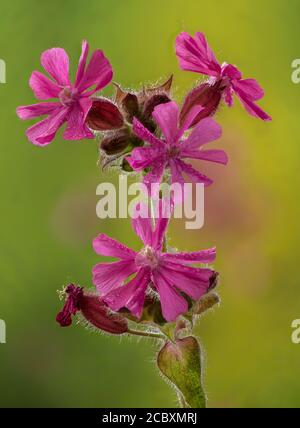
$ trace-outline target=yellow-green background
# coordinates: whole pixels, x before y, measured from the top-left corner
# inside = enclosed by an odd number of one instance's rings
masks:
[[[179,70],[173,47],[175,36],[181,31],[204,31],[219,60],[238,64],[246,77],[256,77],[267,93],[261,104],[273,117],[273,123],[264,123],[247,115],[237,102],[233,109],[222,108],[216,117],[224,128],[222,142],[215,145],[226,149],[230,157],[229,167],[213,166],[205,169],[217,181],[206,193],[206,222],[203,230],[186,232],[182,224],[173,225],[171,243],[184,251],[215,245],[219,248],[216,268],[221,272],[220,292],[223,304],[199,323],[198,333],[205,348],[205,380],[210,406],[259,407],[300,406],[300,345],[291,344],[291,321],[300,316],[299,249],[299,225],[300,87],[291,82],[291,61],[300,56],[299,0],[229,0],[225,1],[175,0],[88,0],[16,1],[1,2],[0,25],[0,55],[7,63],[7,84],[0,85],[0,171],[1,223],[0,246],[0,317],[7,322],[7,345],[0,345],[0,406],[61,406],[162,407],[175,405],[175,396],[159,376],[152,363],[156,350],[152,343],[96,335],[79,326],[61,330],[55,322],[55,314],[60,306],[56,291],[69,281],[91,286],[91,267],[100,259],[92,251],[91,240],[99,232],[106,232],[136,248],[139,244],[127,221],[100,221],[95,214],[97,184],[114,178],[102,175],[96,165],[97,151],[96,141],[64,142],[60,134],[50,146],[41,149],[28,143],[23,132],[29,124],[20,122],[15,114],[16,106],[35,102],[27,80],[34,69],[40,70],[39,58],[41,51],[54,46],[64,47],[70,55],[74,74],[82,38],[88,39],[92,48],[102,48],[114,66],[114,79],[127,87],[135,87],[146,81],[150,82],[175,73],[175,97],[179,101],[195,81],[197,75]]]

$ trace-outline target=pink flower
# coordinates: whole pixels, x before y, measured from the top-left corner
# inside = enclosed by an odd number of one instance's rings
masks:
[[[38,71],[34,71],[31,76],[29,83],[37,99],[44,100],[58,98],[57,102],[38,103],[33,105],[18,107],[16,112],[21,119],[31,119],[40,116],[47,115],[47,118],[37,123],[28,129],[26,133],[27,137],[33,144],[41,146],[47,145],[53,140],[58,129],[67,121],[67,126],[62,137],[66,140],[78,140],[86,138],[93,138],[93,134],[85,124],[86,118],[92,104],[91,96],[97,91],[103,88],[111,81],[113,73],[111,65],[104,55],[102,51],[98,50],[94,52],[88,65],[86,67],[89,46],[87,42],[83,40],[82,47],[82,51],[76,75],[75,83],[71,84],[69,78],[69,59],[67,54],[64,49],[58,48],[49,49],[42,53],[41,58],[41,63],[44,68],[53,79],[50,79]]]
[[[157,292],[160,298],[163,316],[168,321],[174,321],[179,315],[188,312],[188,304],[181,292],[185,294],[194,300],[198,299],[216,285],[217,272],[209,268],[191,267],[192,263],[210,263],[214,261],[216,253],[215,248],[191,253],[163,253],[162,250],[165,232],[168,224],[168,219],[162,217],[157,220],[155,227],[152,227],[152,219],[139,217],[132,221],[134,230],[145,245],[140,252],[136,252],[104,234],[100,234],[93,242],[94,251],[100,255],[116,258],[120,260],[109,263],[99,263],[93,269],[93,282],[107,305],[114,311],[118,311],[123,308],[127,308],[135,317],[140,318],[142,313],[146,294],[151,290]],[[133,278],[129,279],[133,274]]]
[[[147,130],[136,118],[133,123],[133,131],[138,137],[148,143],[148,145],[140,148],[135,148],[127,159],[133,169],[137,171],[141,171],[148,167],[152,170],[144,178],[145,184],[152,183],[159,183],[161,180],[166,168],[170,168],[172,183],[184,183],[183,174],[189,176],[192,181],[202,183],[209,185],[213,181],[196,170],[189,164],[185,162],[186,158],[208,161],[226,164],[228,160],[226,153],[221,150],[203,150],[202,146],[221,137],[221,128],[213,119],[209,118],[204,119],[194,128],[189,136],[185,140],[183,137],[184,132],[189,128],[192,122],[202,108],[198,106],[191,109],[181,126],[178,126],[179,116],[179,108],[174,101],[154,107],[153,118],[159,126],[165,138],[160,139]]]
[[[235,93],[248,113],[263,120],[268,121],[272,118],[260,108],[255,102],[264,96],[264,92],[255,79],[242,79],[242,74],[234,65],[225,63],[221,65],[216,59],[212,51],[208,45],[205,37],[203,33],[197,32],[194,38],[184,31],[176,37],[176,54],[178,58],[181,69],[211,76],[210,82],[215,91],[222,93],[225,101],[228,106],[233,106],[233,93]]]

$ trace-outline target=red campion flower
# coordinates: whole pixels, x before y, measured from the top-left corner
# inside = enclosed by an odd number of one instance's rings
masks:
[[[176,53],[181,69],[203,74],[210,76],[209,81],[192,90],[187,96],[182,109],[181,120],[182,122],[190,109],[195,105],[200,105],[205,108],[197,117],[192,125],[193,125],[203,118],[214,113],[218,107],[221,100],[223,99],[228,106],[233,106],[233,94],[235,93],[248,113],[265,121],[271,120],[271,117],[260,108],[255,102],[264,96],[264,92],[255,79],[242,79],[242,73],[233,65],[225,62],[221,65],[217,60],[209,46],[203,33],[197,32],[194,38],[184,31],[177,36],[175,45]]]

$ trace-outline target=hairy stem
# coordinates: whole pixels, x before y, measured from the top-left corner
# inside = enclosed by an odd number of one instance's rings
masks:
[[[145,337],[149,337],[159,339],[164,340],[166,339],[164,335],[158,333],[154,333],[140,330],[136,330],[130,329],[126,332],[129,334]]]

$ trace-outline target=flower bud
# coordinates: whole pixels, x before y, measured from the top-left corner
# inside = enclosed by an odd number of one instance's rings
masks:
[[[222,91],[220,88],[218,83],[214,84],[204,83],[189,92],[184,101],[180,114],[180,124],[182,125],[187,116],[191,109],[195,106],[202,106],[203,110],[198,114],[192,123],[191,127],[195,126],[198,122],[206,117],[214,115],[220,103],[222,95]]]
[[[110,101],[106,99],[94,99],[92,106],[87,116],[86,120],[89,127],[94,130],[99,131],[104,131],[118,129],[122,127],[124,122],[123,117],[121,113],[116,105]]]
[[[161,104],[167,103],[171,101],[171,99],[166,94],[162,93],[161,94],[157,94],[153,95],[145,102],[143,110],[143,117],[145,117],[147,118],[152,116],[153,111],[155,107]]]
[[[130,135],[127,129],[126,128],[119,131],[111,133],[105,136],[102,141],[100,147],[108,156],[121,153],[127,148],[130,143]]]
[[[136,95],[131,93],[127,93],[123,99],[121,104],[124,111],[124,113],[126,120],[130,123],[132,123],[134,117],[138,117],[139,115],[139,108],[138,99]]]
[[[171,89],[173,81],[173,75],[171,75],[166,81],[159,85],[152,87],[148,87],[144,90],[148,93],[151,94],[156,93],[156,94],[160,93],[164,93],[168,95],[170,94]]]
[[[100,147],[108,156],[115,155],[122,153],[126,150],[126,153],[128,153],[135,147],[143,145],[143,142],[139,138],[132,134],[129,128],[124,127],[117,131],[107,133],[102,140]]]
[[[219,277],[219,273],[215,271],[214,270],[210,278],[210,283],[208,291],[210,291],[214,289],[218,284]]]
[[[79,312],[86,321],[98,329],[113,334],[122,334],[128,332],[128,325],[126,319],[115,313],[112,313],[100,297],[95,294],[84,293],[83,287],[78,287],[73,284],[69,284],[64,291],[67,296],[65,304],[62,310],[56,315],[56,320],[63,328],[72,324],[72,316]]]
[[[217,293],[209,293],[201,298],[200,300],[194,303],[192,310],[193,314],[198,315],[199,315],[205,312],[210,309],[214,306],[220,303],[220,299]]]
[[[133,123],[133,118],[136,117],[148,129],[153,133],[156,129],[156,125],[152,118],[152,113],[155,107],[160,104],[169,102],[171,100],[169,96],[172,84],[173,76],[171,76],[167,81],[160,85],[149,87],[143,87],[141,90],[134,93],[123,90],[118,84],[114,84],[116,88],[115,101],[124,115],[124,117],[129,123]]]

